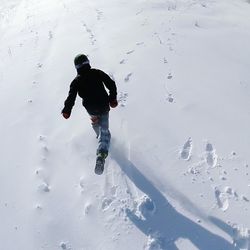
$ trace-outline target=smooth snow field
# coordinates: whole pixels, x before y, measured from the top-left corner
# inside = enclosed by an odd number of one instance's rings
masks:
[[[186,250],[250,250],[250,2],[246,0],[48,0],[0,0],[0,157],[0,250]],[[90,120],[78,97],[70,118],[66,121],[61,114],[70,84],[76,75],[73,60],[79,52],[88,55],[92,67],[102,69],[115,80],[118,91],[118,107],[110,111],[110,129],[112,136],[110,151],[103,174],[99,176],[94,173],[97,146],[98,142],[91,127]]]

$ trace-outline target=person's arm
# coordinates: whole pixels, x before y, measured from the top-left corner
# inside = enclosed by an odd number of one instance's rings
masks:
[[[101,78],[105,86],[109,91],[109,102],[111,107],[113,108],[117,106],[118,105],[117,98],[117,88],[115,83],[107,74],[100,70],[99,73],[100,71]]]
[[[68,119],[70,117],[71,113],[71,111],[75,103],[75,101],[77,94],[77,83],[76,79],[74,79],[70,86],[70,90],[69,91],[68,96],[64,103],[64,107],[61,113],[62,113],[63,117],[66,119]]]

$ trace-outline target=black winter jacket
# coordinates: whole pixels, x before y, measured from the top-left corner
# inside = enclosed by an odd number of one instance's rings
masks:
[[[89,114],[93,115],[97,115],[102,114],[110,110],[109,103],[110,101],[115,100],[117,95],[117,91],[115,83],[107,74],[100,70],[91,68],[88,64],[89,67],[82,70],[78,70],[78,74],[71,84],[68,96],[64,103],[64,107],[61,113],[66,113],[71,114],[71,111],[75,103],[77,93],[82,99],[82,103],[85,108]],[[109,90],[109,94],[106,92],[105,87]]]

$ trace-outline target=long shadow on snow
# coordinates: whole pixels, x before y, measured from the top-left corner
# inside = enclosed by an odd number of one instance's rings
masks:
[[[111,151],[111,157],[117,162],[121,169],[134,184],[153,201],[156,208],[155,214],[143,214],[145,219],[140,218],[132,211],[128,209],[127,211],[127,215],[132,222],[146,235],[160,235],[162,249],[173,250],[177,250],[175,243],[178,238],[189,239],[199,250],[232,250],[238,249],[223,238],[209,231],[178,212],[168,201],[141,172],[137,169],[135,165],[125,157],[114,146]]]

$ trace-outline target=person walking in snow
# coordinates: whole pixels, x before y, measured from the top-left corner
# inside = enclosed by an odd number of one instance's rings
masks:
[[[64,107],[62,111],[62,115],[66,120],[70,117],[72,109],[74,105],[77,94],[82,98],[82,104],[90,116],[93,128],[99,141],[98,145],[96,162],[95,173],[98,174],[102,174],[104,167],[105,160],[108,155],[109,148],[111,135],[109,129],[109,115],[110,107],[114,108],[118,105],[117,98],[117,90],[115,82],[104,72],[98,69],[91,68],[89,60],[87,56],[83,54],[80,54],[75,57],[74,62],[75,67],[77,71],[77,75],[70,85],[70,88],[68,96],[64,103]],[[105,88],[107,88],[108,94]]]

